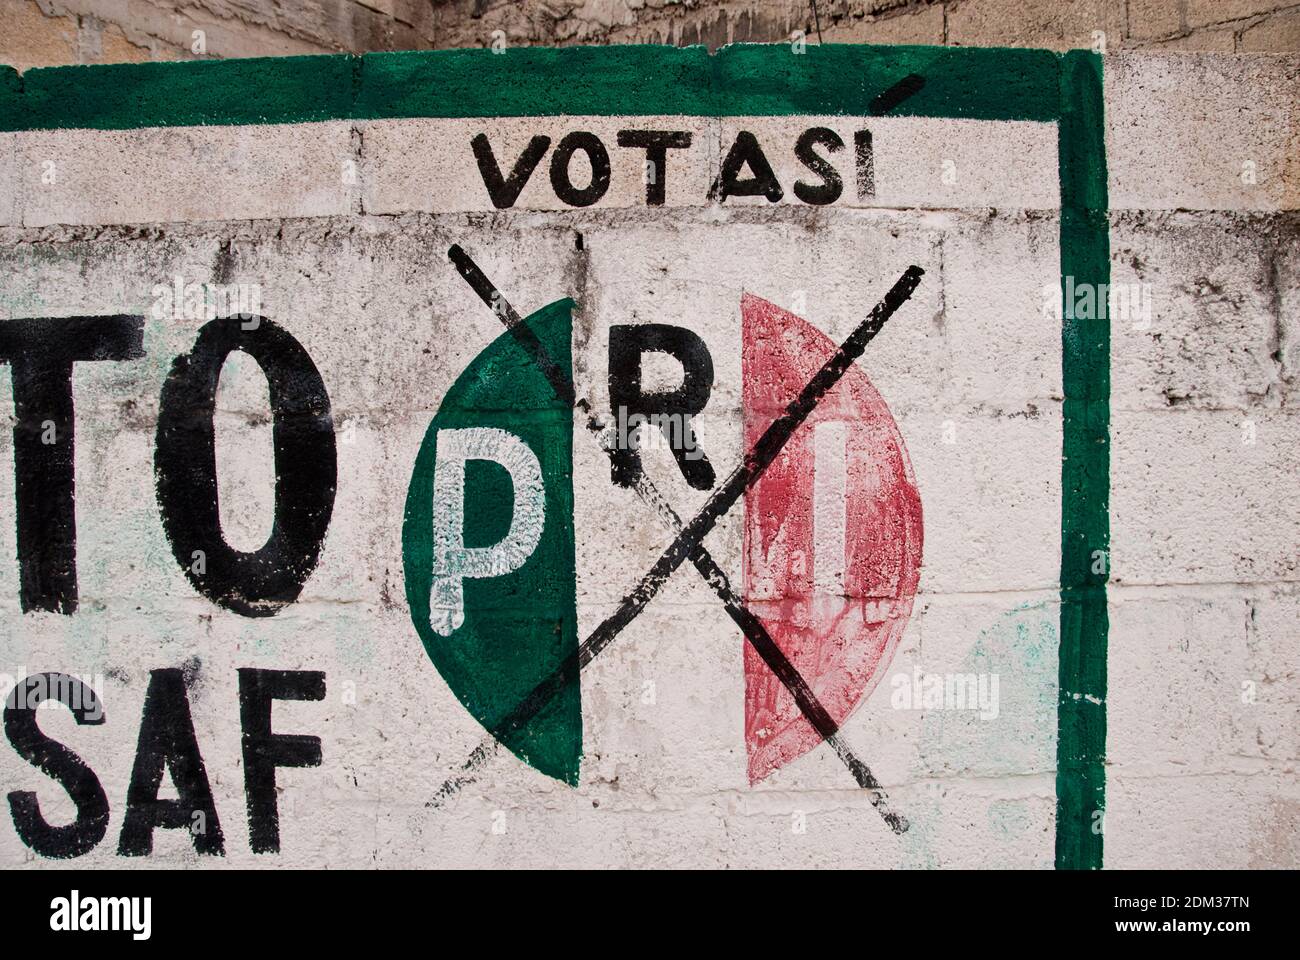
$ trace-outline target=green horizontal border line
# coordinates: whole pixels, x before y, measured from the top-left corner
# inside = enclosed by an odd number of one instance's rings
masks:
[[[0,66],[0,131],[262,124],[419,117],[600,116],[694,115],[709,116],[877,115],[878,98],[907,79],[914,91],[887,109],[887,115],[1057,123],[1061,210],[1061,282],[1109,284],[1108,206],[1100,57],[1090,52],[900,46],[811,45],[798,54],[791,45],[731,45],[711,54],[703,47],[634,46],[434,51],[216,61],[195,61],[34,69],[22,74]],[[1102,867],[1108,623],[1106,595],[1109,561],[1109,322],[1065,318],[1062,328],[1063,425],[1056,849],[1057,868]]]
[[[1060,117],[1059,56],[1049,51],[926,47],[811,46],[798,55],[787,45],[734,45],[711,54],[703,47],[640,46],[509,49],[499,55],[485,49],[39,68],[20,74],[0,66],[0,130],[230,125],[412,117],[490,117],[556,115],[870,115],[873,98],[911,74],[925,77],[925,87],[890,112],[898,115],[1053,121]]]

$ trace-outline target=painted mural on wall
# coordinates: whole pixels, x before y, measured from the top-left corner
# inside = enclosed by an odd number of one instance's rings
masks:
[[[831,740],[858,782],[884,807],[887,799],[869,770],[836,736],[839,727],[878,677],[906,624],[920,573],[921,506],[901,437],[883,401],[853,361],[920,283],[923,270],[911,265],[839,347],[803,321],[756,297],[743,303],[746,451],[743,461],[721,479],[693,435],[690,418],[706,410],[714,370],[708,347],[687,328],[662,323],[610,328],[609,393],[636,433],[614,431],[573,388],[569,351],[572,302],[559,302],[523,319],[461,248],[450,253],[465,278],[509,328],[463,373],[430,426],[408,495],[404,544],[408,603],[429,655],[467,708],[500,744],[548,775],[576,784],[581,756],[580,673],[647,605],[675,570],[689,559],[747,640],[745,741],[752,783],[825,740]],[[611,482],[631,487],[676,537],[640,581],[580,644],[575,626],[570,414],[575,406],[611,461]],[[696,516],[683,520],[642,468],[638,450],[641,425],[662,431],[687,483],[712,493]],[[746,512],[745,594],[737,594],[702,542],[720,518],[741,501]],[[642,388],[642,356],[649,350],[669,354],[682,366],[682,382],[673,391],[648,393]],[[510,484],[467,488],[467,462],[494,463]],[[471,773],[489,756],[490,745],[474,753],[465,767]],[[440,798],[465,786],[464,776],[443,785]],[[884,814],[899,832],[906,821]]]
[[[921,562],[921,504],[903,441],[885,403],[853,362],[922,280],[922,269],[910,265],[841,346],[778,306],[748,295],[743,304],[746,456],[721,478],[692,433],[690,418],[706,410],[713,373],[708,347],[686,327],[652,324],[611,328],[609,386],[625,424],[621,436],[576,395],[571,377],[572,302],[560,301],[522,319],[461,248],[451,248],[452,261],[508,328],[461,374],[430,424],[410,481],[403,538],[407,601],[427,653],[458,697],[495,740],[550,777],[576,784],[582,754],[580,672],[641,612],[678,566],[690,560],[747,639],[745,742],[753,782],[828,739],[883,809],[887,799],[866,765],[835,737],[841,724],[878,680],[910,615]],[[245,617],[269,617],[295,600],[317,563],[334,504],[337,450],[326,387],[311,359],[292,336],[265,317],[217,317],[203,327],[193,351],[175,359],[160,399],[155,468],[159,512],[177,561],[198,594]],[[7,322],[4,355],[14,368],[16,480],[23,607],[75,615],[77,602],[71,378],[72,362],[139,357],[141,316]],[[677,536],[616,610],[580,643],[576,633],[572,454],[576,410],[578,424],[609,454],[611,482],[632,488]],[[124,856],[150,853],[153,829],[207,825],[194,839],[198,852],[223,853],[223,839],[179,668],[152,673],[119,849]],[[103,710],[90,686],[64,674],[26,677],[9,696],[3,720],[13,748],[67,790],[79,811],[72,825],[51,825],[30,792],[9,795],[15,827],[29,847],[49,857],[77,857],[104,839],[108,802],[95,774],[81,759],[39,731],[34,710],[51,697],[72,709],[79,723],[102,723]],[[220,525],[213,413],[222,364],[236,348],[255,358],[269,385],[276,469],[274,529],[255,553],[230,548]],[[324,675],[252,670],[239,674],[251,845],[258,852],[278,850],[275,768],[320,764],[319,740],[271,733],[271,701],[323,699]],[[704,509],[685,522],[657,490],[638,459],[642,426],[662,432],[688,483],[712,493]],[[702,542],[719,518],[739,503],[745,511],[745,593],[739,596]],[[682,365],[682,385],[666,393],[642,389],[641,358],[649,350],[669,354]],[[164,768],[173,776],[178,798],[158,799]],[[473,769],[489,755],[485,748],[466,764]],[[462,778],[441,788],[442,796],[464,785]],[[907,821],[884,813],[899,832]]]
[[[250,853],[278,854],[303,783],[357,782],[360,761],[331,751],[332,698],[383,695],[380,663],[422,648],[418,696],[456,700],[478,737],[468,745],[422,728],[421,745],[439,772],[430,783],[414,757],[404,763],[430,815],[524,767],[576,793],[602,766],[591,740],[593,666],[669,621],[688,641],[731,644],[725,769],[757,794],[816,756],[834,757],[840,788],[857,787],[890,837],[904,837],[928,805],[899,803],[844,728],[868,700],[899,710],[953,708],[954,673],[933,683],[919,672],[918,618],[932,596],[961,595],[969,559],[944,559],[966,535],[960,492],[931,445],[949,443],[951,420],[920,426],[947,386],[925,343],[983,294],[962,260],[991,256],[942,205],[954,189],[943,164],[927,199],[903,160],[942,129],[988,158],[1017,145],[1057,163],[1056,118],[962,106],[955,120],[925,97],[961,84],[904,63],[854,111],[791,109],[758,116],[626,116],[376,117],[365,143],[425,147],[437,172],[412,208],[434,216],[439,258],[425,235],[416,242],[428,280],[408,272],[393,295],[367,276],[406,256],[401,222],[323,240],[317,284],[403,304],[354,316],[260,297],[218,304],[209,283],[178,277],[127,291],[151,311],[50,311],[5,295],[0,350],[12,378],[16,594],[23,617],[113,615],[110,599],[86,595],[78,576],[78,517],[96,490],[79,472],[78,430],[114,431],[85,410],[83,372],[157,367],[159,389],[129,401],[148,408],[151,509],[188,594],[160,588],[168,605],[237,643],[236,694],[225,703],[198,702],[194,664],[160,657],[148,673],[124,794],[92,755],[44,725],[51,704],[62,704],[78,726],[131,726],[77,670],[41,669],[14,678],[2,719],[11,750],[46,781],[34,789],[31,773],[7,792],[14,832],[39,857],[150,856],[162,831],[185,832],[197,855],[232,854],[232,818],[245,818]],[[319,600],[313,584],[357,542],[354,491],[373,472],[372,501],[400,501],[357,564],[380,597],[374,609],[337,607],[349,633],[346,678],[293,661],[261,628]],[[246,416],[270,429],[269,525],[259,547],[231,534],[224,476],[233,460],[219,438],[232,361],[251,362],[265,382],[265,407]],[[1059,543],[1061,420],[1050,418],[1032,530]],[[1019,310],[1058,280],[1060,249],[1049,244],[1018,281]],[[621,272],[549,285],[540,275],[587,269],[605,237]],[[997,715],[997,692],[956,673],[961,708]],[[1034,718],[1053,709],[1050,670],[1032,671]],[[591,523],[606,498],[626,509],[616,535]],[[1020,199],[1049,208],[1062,202],[1055,175]],[[547,244],[503,254],[497,232],[528,239],[532,223]],[[298,282],[309,270],[271,265],[282,252],[268,242],[263,269]],[[1060,367],[1057,353],[1032,358],[1049,394]],[[212,722],[237,732],[238,755],[208,741]],[[243,812],[218,799],[230,777],[240,778]],[[689,594],[698,611],[660,610],[655,599]],[[1041,590],[1039,556],[1016,589]],[[330,609],[302,639],[308,647],[329,629]],[[224,239],[217,258],[230,281],[233,242]],[[387,383],[359,383],[374,369],[402,371]],[[914,99],[935,115],[889,116]],[[628,209],[654,214],[649,227],[617,218]],[[837,244],[854,250],[845,263],[821,261]],[[978,181],[971,204],[984,203],[992,181]],[[386,203],[375,185],[364,212]],[[1046,589],[1059,590],[1053,552]],[[930,834],[909,842],[928,857]]]

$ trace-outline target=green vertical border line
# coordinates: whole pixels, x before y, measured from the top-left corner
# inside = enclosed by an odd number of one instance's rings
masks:
[[[874,99],[907,77],[922,77],[925,83],[887,113],[892,116],[1051,122],[1058,123],[1061,282],[1109,284],[1109,248],[1101,57],[1085,51],[911,46],[817,45],[796,55],[788,44],[737,44],[710,54],[704,47],[634,46],[428,51],[348,55],[42,68],[22,74],[0,65],[0,131],[258,124],[429,117],[680,115],[737,116],[846,115],[870,120]],[[1077,321],[1062,311],[1063,420],[1056,852],[1057,868],[1101,868],[1105,779],[1110,376],[1108,319]]]
[[[1062,331],[1063,415],[1057,795],[1056,864],[1057,869],[1100,869],[1103,862],[1108,628],[1109,512],[1110,328],[1104,297],[1096,295],[1100,319],[1074,319],[1072,305],[1064,301],[1067,277],[1096,291],[1109,288],[1109,237],[1101,56],[1076,50],[1061,57],[1061,113],[1058,125],[1059,166],[1061,187],[1060,240],[1063,310]]]

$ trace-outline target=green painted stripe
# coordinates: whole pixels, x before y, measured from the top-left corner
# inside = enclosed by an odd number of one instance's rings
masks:
[[[0,85],[0,129],[123,129],[140,127],[307,122],[347,117],[351,111],[358,58],[346,56],[315,56],[60,67],[33,69]]]
[[[1110,338],[1109,319],[1066,319],[1062,329],[1064,402],[1062,482],[1061,591],[1058,724],[1056,866],[1063,869],[1099,869],[1102,865],[1104,820],[1108,617],[1106,592],[1109,564],[1109,454]],[[1072,275],[1075,284],[1109,284],[1109,248],[1101,57],[1076,50],[1062,57],[1061,114],[1058,139],[1062,205],[1060,235],[1062,285]]]
[[[801,55],[784,45],[733,45],[710,55],[704,47],[637,46],[510,49],[500,55],[484,49],[216,61],[191,61],[33,69],[20,76],[0,67],[0,130],[226,125],[408,117],[481,117],[543,115],[686,115],[709,116],[830,114],[870,115],[872,100],[909,75],[924,76],[925,86],[890,112],[900,115],[1055,121],[1059,109],[1058,56],[1048,51],[920,47],[809,46]]]
[[[722,49],[714,59],[720,115],[761,115],[822,114],[871,115],[872,100],[911,74],[925,78],[923,87],[892,110],[889,115],[929,116],[951,118],[1055,121],[1059,112],[1058,55],[1038,50],[923,47],[869,47],[845,45],[810,47],[805,55],[793,55],[787,46],[738,45]]]
[[[613,46],[609,47],[537,48],[509,49],[499,55],[488,50],[381,53],[363,56],[354,117],[369,119],[400,117],[487,117],[545,115],[585,115],[712,114],[710,56],[704,47]]]

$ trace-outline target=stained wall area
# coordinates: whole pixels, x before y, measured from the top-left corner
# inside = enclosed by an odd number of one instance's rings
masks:
[[[327,0],[306,4],[253,0],[197,0],[179,5],[159,0],[0,0],[0,61],[19,68],[73,64],[351,52],[484,47],[496,43],[547,45],[631,43],[703,44],[714,48],[731,42],[786,42],[797,31],[829,43],[912,44],[971,46],[1027,46],[1058,50],[1085,48],[1243,52],[1294,52],[1300,49],[1300,5],[1284,0],[943,0],[761,0],[755,3],[682,0]]]

